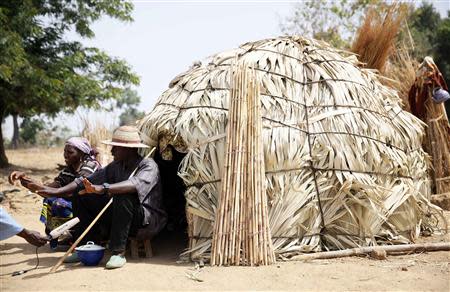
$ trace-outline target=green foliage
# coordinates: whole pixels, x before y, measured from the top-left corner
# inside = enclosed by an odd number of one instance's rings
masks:
[[[37,145],[46,146],[51,146],[60,145],[64,143],[66,139],[70,137],[71,133],[70,129],[64,125],[56,125],[41,115],[37,117],[28,117],[23,119],[19,132],[19,137],[21,145],[33,146]]]
[[[138,111],[137,107],[140,103],[140,98],[136,91],[130,89],[126,89],[121,97],[116,100],[116,106],[124,110],[119,117],[119,122],[120,126],[125,125],[133,125],[138,120],[144,117],[145,113],[142,111]]]
[[[134,108],[128,108],[124,110],[119,117],[119,120],[120,126],[125,125],[135,125],[135,122],[138,120],[143,118],[145,114],[143,111],[139,111],[138,109]]]
[[[433,45],[437,29],[439,25],[440,20],[440,16],[438,12],[434,8],[431,4],[423,3],[420,7],[414,10],[410,15],[408,21],[410,28],[410,32],[412,37],[414,41],[414,49],[413,53],[414,57],[418,58],[422,58],[428,54],[433,50]]]
[[[15,112],[23,117],[31,116],[42,113],[53,115],[61,111],[72,112],[79,106],[99,107],[102,101],[119,97],[126,85],[139,83],[139,78],[131,72],[130,67],[122,60],[111,57],[97,48],[85,47],[79,42],[66,40],[63,35],[72,29],[84,37],[93,37],[94,33],[88,26],[102,15],[107,15],[125,21],[130,21],[132,6],[129,2],[102,0],[104,1],[74,0],[59,1],[49,0],[36,1],[28,0],[3,1],[0,5],[0,73],[1,119]]]
[[[116,102],[115,106],[119,108],[134,107],[138,106],[140,103],[140,98],[137,92],[136,91],[129,88],[126,88],[123,92],[115,101]]]
[[[43,119],[37,118],[25,118],[22,122],[21,127],[19,133],[19,138],[22,142],[26,144],[35,145],[37,141],[36,140],[37,134],[41,131],[45,129],[46,125],[46,124]]]
[[[440,14],[435,9],[432,4],[423,2],[420,7],[414,10],[409,17],[410,31],[415,44],[413,52],[414,57],[420,60],[427,56],[432,56],[435,62],[445,79],[447,84],[450,84],[450,18],[450,11],[447,17],[441,18]]]
[[[435,56],[436,62],[441,71],[446,79],[446,83],[450,86],[450,13],[440,24],[436,32],[436,36],[437,44],[435,48]]]
[[[131,21],[132,4],[127,1],[113,0],[9,0],[0,2],[0,123],[10,114],[16,114],[22,117],[30,117],[41,114],[54,117],[59,111],[72,112],[79,106],[98,108],[107,100],[119,98],[127,86],[139,83],[139,78],[133,73],[125,61],[109,56],[98,48],[84,46],[79,42],[65,39],[66,34],[71,31],[78,33],[82,37],[91,38],[95,36],[89,25],[104,15],[124,21]],[[7,161],[2,147],[0,147],[0,166],[6,165]],[[4,143],[2,138],[0,134],[0,143]]]

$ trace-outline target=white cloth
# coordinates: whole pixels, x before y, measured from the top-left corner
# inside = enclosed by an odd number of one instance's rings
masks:
[[[0,240],[4,240],[15,235],[16,235],[24,229],[24,228],[15,221],[1,206],[0,209]]]

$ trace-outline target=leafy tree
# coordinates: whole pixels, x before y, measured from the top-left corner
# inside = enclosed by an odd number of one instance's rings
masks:
[[[19,138],[21,143],[29,146],[34,145],[51,146],[60,145],[70,136],[71,132],[67,126],[55,124],[41,115],[36,117],[28,117],[24,118],[21,124],[19,134]]]
[[[78,106],[95,107],[101,106],[103,101],[118,98],[122,95],[123,90],[131,84],[139,84],[139,79],[123,60],[111,57],[97,48],[83,46],[80,42],[67,40],[65,36],[71,30],[86,38],[95,37],[90,25],[104,15],[124,21],[131,21],[132,3],[116,0],[10,0],[0,2],[0,122],[9,115],[28,117],[43,113],[49,116],[53,116],[62,111],[73,112]],[[4,151],[3,135],[0,130],[0,168],[8,164]]]
[[[411,34],[414,40],[415,46],[412,54],[418,59],[421,59],[426,56],[432,56],[436,64],[445,78],[447,84],[450,85],[450,46],[449,42],[450,38],[450,11],[447,12],[448,16],[442,19],[440,15],[433,6],[432,4],[424,2],[411,14],[409,21]]]
[[[22,122],[21,127],[19,133],[19,139],[23,142],[30,145],[35,145],[37,141],[36,140],[38,133],[46,128],[46,124],[43,119],[37,118],[32,118],[26,117]]]
[[[449,11],[447,17],[441,21],[436,32],[436,45],[435,50],[436,58],[436,62],[438,65],[446,80],[447,85],[450,86],[450,13]]]
[[[135,90],[127,89],[122,96],[118,100],[117,98],[116,107],[122,108],[123,110],[119,117],[119,121],[120,125],[129,125],[133,124],[138,120],[144,117],[144,112],[137,109],[137,107],[140,103],[140,98]]]
[[[133,108],[128,108],[119,116],[119,120],[120,126],[125,125],[134,125],[136,121],[143,118],[145,114],[144,112],[132,107]]]

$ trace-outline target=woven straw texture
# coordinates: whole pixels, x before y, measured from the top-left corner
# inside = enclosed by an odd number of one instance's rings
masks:
[[[155,106],[139,124],[145,143],[157,147],[164,157],[171,157],[166,148],[169,143],[186,155],[180,165],[178,174],[187,186],[186,191],[189,245],[186,255],[195,260],[209,258],[215,215],[219,201],[224,165],[232,64],[237,60],[255,69],[260,85],[266,193],[268,200],[270,230],[275,252],[278,257],[288,257],[301,252],[337,249],[386,243],[404,243],[413,241],[419,234],[421,225],[426,225],[427,215],[433,206],[429,203],[430,189],[427,171],[428,157],[421,147],[424,123],[402,109],[396,92],[382,85],[374,71],[361,69],[355,55],[334,49],[325,43],[301,37],[279,37],[245,44],[236,49],[212,56],[203,64],[197,63],[186,72],[177,76],[158,100]]]

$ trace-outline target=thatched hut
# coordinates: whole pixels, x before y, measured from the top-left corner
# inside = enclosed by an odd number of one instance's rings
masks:
[[[225,146],[231,83],[231,66],[234,61],[243,62],[256,70],[260,83],[265,167],[270,229],[275,253],[279,256],[288,256],[301,252],[327,250],[384,243],[412,242],[417,238],[431,206],[428,201],[430,190],[427,170],[428,158],[422,149],[423,123],[408,112],[402,110],[396,92],[380,84],[376,72],[360,68],[356,55],[334,49],[325,43],[301,37],[282,37],[247,43],[236,49],[214,55],[203,64],[196,64],[173,80],[166,91],[162,93],[154,107],[139,124],[146,143],[155,146],[164,160],[176,160],[174,169],[184,184],[174,189],[183,190],[186,202],[185,209],[188,225],[189,247],[186,253],[192,259],[209,258],[216,210],[219,202],[225,153]],[[166,184],[172,191],[179,182],[166,180]]]

